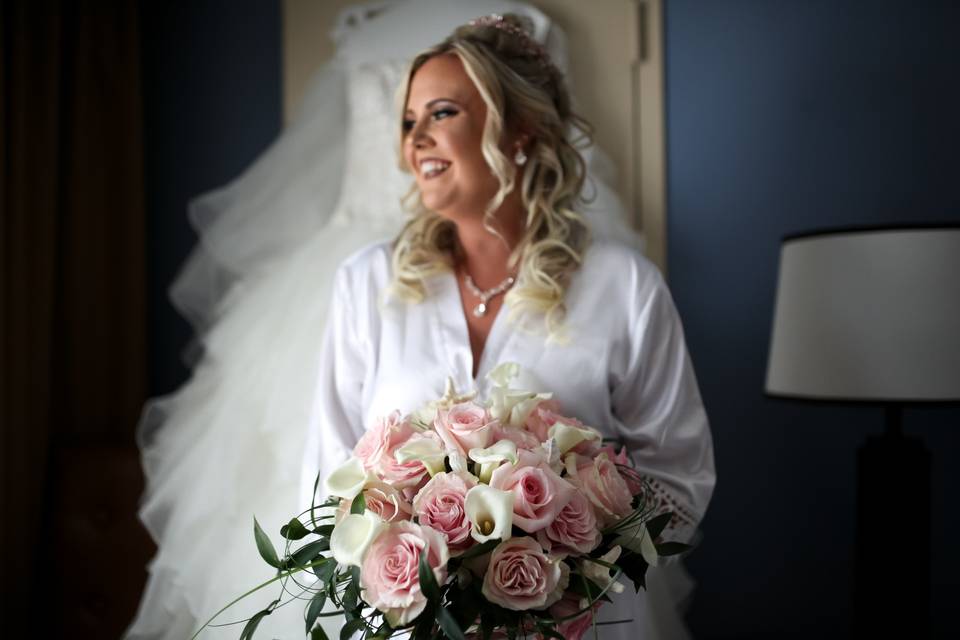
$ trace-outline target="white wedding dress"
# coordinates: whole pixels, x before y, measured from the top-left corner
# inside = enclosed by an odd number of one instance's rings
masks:
[[[272,146],[236,181],[191,203],[190,217],[201,239],[170,291],[179,311],[193,323],[197,336],[192,377],[176,392],[147,404],[138,432],[146,481],[140,516],[158,545],[138,613],[123,637],[133,640],[180,640],[190,637],[206,620],[234,598],[275,575],[259,557],[253,539],[253,516],[280,548],[279,527],[300,511],[301,464],[317,381],[317,366],[336,266],[362,246],[394,236],[404,219],[399,202],[411,179],[398,171],[392,156],[395,135],[394,92],[408,58],[475,15],[511,11],[528,14],[559,65],[564,65],[563,36],[540,11],[518,3],[484,0],[401,0],[373,2],[343,12],[334,34],[339,55],[318,72],[297,117]],[[599,237],[632,237],[609,185],[613,180],[599,153],[591,153],[591,187],[596,190],[587,215]],[[651,631],[651,637],[676,638],[685,633],[675,604],[689,594],[692,584],[680,568],[651,583],[648,608],[666,631]],[[303,603],[294,600],[263,619],[256,634],[262,638],[304,638]],[[281,594],[276,584],[232,606],[214,625],[247,619]],[[199,638],[237,638],[244,625],[206,628]],[[337,617],[324,619],[332,638],[339,626]]]

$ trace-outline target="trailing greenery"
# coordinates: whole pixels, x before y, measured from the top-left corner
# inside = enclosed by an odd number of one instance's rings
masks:
[[[429,604],[418,617],[405,626],[392,627],[363,600],[359,568],[341,566],[328,555],[335,517],[331,511],[341,503],[335,497],[311,507],[281,527],[280,535],[286,541],[282,557],[254,518],[254,539],[261,558],[277,570],[277,575],[236,598],[211,617],[190,639],[196,639],[207,626],[214,626],[213,621],[239,601],[279,581],[282,594],[250,618],[228,624],[244,624],[239,636],[240,640],[252,640],[260,623],[278,608],[299,601],[307,602],[304,612],[304,635],[312,640],[330,640],[318,621],[321,617],[344,616],[340,640],[347,640],[360,631],[365,640],[385,640],[400,632],[409,632],[411,640],[428,640],[442,636],[452,640],[465,640],[467,632],[476,633],[480,640],[490,640],[495,630],[503,630],[509,640],[516,640],[530,633],[540,634],[544,638],[563,638],[556,630],[557,625],[592,611],[597,603],[611,601],[607,593],[620,577],[625,576],[633,582],[636,591],[644,587],[648,564],[641,554],[625,546],[615,563],[601,559],[601,553],[627,532],[637,533],[641,523],[654,541],[660,536],[674,514],[668,512],[653,516],[648,489],[636,496],[632,513],[603,531],[603,541],[596,550],[581,559],[607,568],[612,574],[607,586],[601,587],[576,569],[571,570],[568,589],[586,600],[586,606],[565,617],[552,617],[547,610],[512,611],[487,601],[481,591],[480,580],[466,569],[464,563],[490,553],[501,542],[498,538],[475,546],[448,562],[448,579],[444,585],[438,585],[424,553],[419,558],[420,587]],[[659,542],[654,545],[659,556],[678,555],[692,548],[688,545],[676,542]],[[362,492],[352,501],[350,513],[361,514],[367,509]],[[328,602],[338,610],[330,612],[322,611]]]

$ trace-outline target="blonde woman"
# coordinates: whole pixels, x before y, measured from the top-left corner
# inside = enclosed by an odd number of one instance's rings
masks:
[[[408,201],[412,217],[394,241],[370,246],[346,260],[338,270],[320,364],[319,388],[305,456],[304,477],[311,480],[319,469],[331,469],[342,463],[372,420],[393,410],[409,411],[443,394],[448,377],[459,391],[487,391],[487,374],[500,362],[519,362],[523,371],[522,387],[555,392],[565,411],[622,442],[664,506],[677,512],[668,537],[690,539],[707,506],[715,481],[711,435],[677,314],[660,273],[633,248],[610,240],[593,240],[581,213],[585,166],[576,144],[589,127],[573,113],[562,75],[515,16],[487,16],[457,29],[447,40],[415,57],[404,87],[400,129],[402,162],[416,180]],[[647,619],[645,596],[629,589],[600,611],[599,620],[630,620],[601,628],[604,639],[656,636],[656,625]]]

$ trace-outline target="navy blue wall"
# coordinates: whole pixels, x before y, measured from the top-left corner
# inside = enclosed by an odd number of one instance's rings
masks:
[[[825,226],[920,221],[960,221],[958,51],[959,3],[813,0],[666,0],[669,190],[669,275],[714,430],[719,480],[701,546],[689,563],[700,584],[691,617],[697,637],[846,637],[851,624],[856,450],[868,435],[883,431],[881,410],[784,404],[762,397],[780,238],[789,233]],[[938,637],[958,637],[960,626],[953,604],[960,596],[957,497],[960,478],[960,413],[956,409],[907,410],[905,431],[922,437],[933,453],[933,612]],[[893,513],[890,530],[891,562],[911,560],[910,504]]]
[[[166,291],[196,239],[186,220],[187,203],[192,197],[227,183],[244,169],[279,133],[281,122],[281,4],[263,0],[211,0],[177,3],[144,0],[141,4],[142,25],[145,169],[145,184],[148,221],[148,279],[150,382],[150,395],[164,394],[182,383],[187,374],[180,357],[192,334],[189,327],[170,305]]]

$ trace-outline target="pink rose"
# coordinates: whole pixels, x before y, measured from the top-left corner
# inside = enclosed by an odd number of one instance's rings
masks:
[[[412,439],[426,436],[413,427],[411,423],[403,419],[397,411],[378,419],[372,428],[365,432],[353,450],[354,455],[361,460],[365,469],[373,470],[381,479],[399,489],[414,487],[418,489],[421,484],[426,481],[427,470],[423,463],[415,460],[400,464],[395,457],[395,451]]]
[[[555,399],[541,401],[529,414],[525,422],[525,427],[541,442],[547,441],[549,427],[553,425],[561,417],[559,413],[560,409],[559,403]]]
[[[607,444],[597,450],[596,454],[605,453],[618,467],[619,472],[626,482],[632,494],[637,495],[643,491],[643,485],[640,475],[630,467],[631,463],[625,446],[621,446],[620,452],[616,452],[613,445]]]
[[[390,485],[383,482],[376,481],[369,484],[363,492],[366,508],[377,515],[386,522],[392,522],[398,520],[411,520],[414,509],[398,490]],[[342,500],[340,507],[344,515],[350,512],[352,501]]]
[[[545,528],[536,533],[537,539],[544,548],[552,554],[579,555],[589,553],[600,543],[602,536],[592,507],[588,499],[581,492],[574,492],[570,500],[559,513],[556,519]]]
[[[476,482],[468,481],[453,473],[438,473],[421,489],[414,499],[413,507],[421,526],[429,527],[439,532],[444,536],[451,555],[458,555],[474,544],[471,534],[471,524],[466,515],[464,504],[466,493]]]
[[[442,534],[428,527],[421,527],[411,522],[400,521],[393,523],[377,537],[368,550],[361,569],[361,586],[364,590],[363,597],[370,605],[383,613],[386,620],[394,627],[405,625],[416,618],[425,608],[427,601],[420,588],[419,563],[421,555],[425,554],[438,584],[442,585],[446,581],[449,553]]]
[[[541,442],[546,442],[549,438],[549,431],[556,423],[561,422],[569,426],[580,428],[587,428],[579,419],[561,415],[559,403],[554,400],[547,400],[538,404],[528,417],[525,424],[526,428]],[[573,447],[571,451],[585,455],[592,455],[597,449],[597,440],[585,440]]]
[[[514,493],[514,524],[527,533],[534,533],[550,524],[565,506],[575,492],[575,487],[555,473],[542,457],[528,451],[521,451],[518,465],[503,464],[493,471],[490,482],[490,486],[497,489]]]
[[[405,422],[392,429],[390,438],[386,442],[385,448],[373,471],[382,479],[396,488],[403,490],[409,500],[430,477],[427,468],[421,460],[409,460],[403,463],[398,462],[395,455],[397,450],[412,440],[435,437],[433,434],[417,432],[409,423]]]
[[[540,445],[541,443],[534,434],[524,428],[512,427],[503,425],[499,422],[492,428],[491,443],[495,443],[505,439],[515,443],[518,449],[532,450]]]
[[[557,626],[557,632],[567,640],[581,640],[587,631],[591,628],[593,620],[593,612],[599,609],[601,602],[596,602],[590,609],[575,617],[561,622]],[[556,619],[564,618],[575,614],[582,609],[580,596],[572,592],[566,592],[560,600],[550,607],[550,614]]]
[[[491,431],[495,423],[491,418],[487,410],[476,404],[468,402],[455,405],[451,408],[438,410],[434,425],[435,430],[448,449],[458,451],[465,457],[471,448],[486,448],[491,441]]]
[[[622,446],[619,452],[617,452],[612,444],[606,444],[599,448],[596,453],[606,453],[609,459],[617,465],[629,465],[630,461],[627,455],[625,446]]]
[[[366,508],[379,516],[386,522],[391,522],[399,520],[412,520],[413,509],[409,502],[405,500],[398,490],[390,485],[380,482],[376,482],[367,487],[364,491]]]
[[[566,458],[567,479],[583,491],[594,507],[601,528],[608,526],[632,512],[633,495],[614,463],[604,452],[591,459],[574,454]]]
[[[421,461],[413,460],[403,463],[397,462],[394,457],[392,455],[383,457],[375,472],[386,482],[391,484],[402,491],[409,500],[429,478],[427,468]]]
[[[389,448],[391,441],[395,440],[398,430],[405,440],[409,435],[409,431],[413,429],[403,421],[399,412],[395,411],[387,416],[378,418],[372,428],[366,431],[355,446],[352,454],[362,461],[365,469],[369,470],[375,468],[379,461]]]
[[[543,609],[554,603],[561,595],[560,587],[563,574],[560,560],[556,558],[549,558],[533,538],[525,536],[512,538],[498,545],[491,555],[487,571],[483,579],[482,593],[490,601],[511,610]]]

